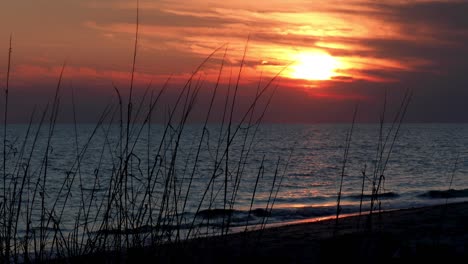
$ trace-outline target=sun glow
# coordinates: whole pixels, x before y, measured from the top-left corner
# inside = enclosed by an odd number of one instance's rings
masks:
[[[291,67],[291,71],[289,75],[290,78],[298,79],[311,80],[328,80],[337,74],[335,72],[339,67],[339,62],[335,58],[330,55],[326,53],[318,52],[310,52],[306,53],[301,53],[297,55],[295,59],[295,63]]]

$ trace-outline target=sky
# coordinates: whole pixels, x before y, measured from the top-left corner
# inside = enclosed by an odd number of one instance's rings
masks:
[[[203,120],[215,86],[218,90],[212,122],[218,120],[228,93],[230,98],[239,79],[238,94],[235,104],[235,116],[239,119],[252,102],[255,94],[273,80],[265,94],[264,104],[274,92],[264,117],[265,122],[288,123],[350,122],[355,105],[359,105],[358,122],[378,122],[385,104],[389,120],[400,104],[406,90],[410,88],[414,95],[405,118],[409,122],[468,122],[468,1],[444,0],[385,1],[365,0],[286,0],[253,1],[249,0],[140,0],[138,11],[139,26],[134,81],[134,100],[140,100],[147,88],[157,94],[167,82],[161,113],[168,109],[194,71],[193,84],[201,86],[192,117],[194,121]],[[0,89],[5,90],[10,35],[12,39],[11,67],[9,89],[9,120],[13,122],[25,122],[32,112],[43,107],[51,100],[62,66],[66,63],[61,88],[61,106],[64,122],[70,121],[73,93],[78,119],[83,122],[96,121],[106,105],[118,103],[115,86],[128,101],[136,32],[137,0],[68,1],[54,0],[3,1],[0,6]],[[6,97],[2,91],[2,109]]]

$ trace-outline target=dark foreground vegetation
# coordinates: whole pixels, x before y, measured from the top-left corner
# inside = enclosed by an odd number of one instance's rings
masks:
[[[356,106],[351,127],[345,139],[345,148],[340,178],[335,220],[273,228],[266,228],[291,157],[292,146],[285,146],[284,156],[273,157],[275,166],[266,167],[266,154],[259,160],[251,161],[259,126],[275,92],[278,74],[267,80],[260,80],[255,94],[243,109],[239,108],[239,92],[247,45],[237,73],[231,75],[222,97],[220,92],[227,48],[224,44],[203,60],[180,90],[173,105],[167,107],[162,99],[167,90],[167,84],[154,90],[150,83],[141,98],[135,97],[134,82],[138,42],[138,18],[137,14],[135,46],[129,89],[115,88],[115,104],[106,106],[94,127],[88,135],[79,135],[75,118],[71,146],[76,153],[59,178],[54,170],[62,162],[52,158],[57,122],[61,109],[63,67],[50,103],[34,112],[23,136],[9,134],[9,94],[13,92],[9,84],[12,49],[10,44],[4,96],[3,145],[0,185],[0,258],[2,263],[42,262],[59,263],[97,263],[182,262],[219,263],[258,262],[328,262],[345,259],[372,262],[397,259],[463,258],[467,258],[468,207],[466,203],[392,212],[381,212],[380,199],[388,162],[412,95],[408,90],[387,134],[383,127],[386,122],[384,104],[374,169],[369,173],[364,167],[362,174],[361,206],[364,199],[370,200],[370,218],[364,215],[341,219],[341,193],[357,110]],[[198,74],[216,56],[220,61],[218,78],[212,88],[201,129],[191,143],[190,153],[185,152],[183,139],[204,83]],[[232,213],[241,195],[250,201],[249,213],[261,218],[256,231],[232,233]],[[222,102],[223,111],[219,129],[215,131],[209,129],[215,102]],[[165,118],[158,139],[151,137],[154,115],[162,113]],[[267,201],[262,208],[254,208],[260,186],[267,187]],[[211,166],[199,169],[204,151],[209,151]],[[212,233],[203,232],[214,217],[221,219]],[[90,158],[94,157],[94,167],[83,166]],[[110,169],[103,169],[106,163],[104,155],[109,155]],[[144,151],[136,148],[142,141],[146,143]],[[105,139],[98,145],[94,142],[98,136]],[[69,209],[72,203],[79,208],[75,212]],[[370,184],[372,192],[368,194],[363,192]],[[77,114],[72,96],[73,116]],[[255,173],[247,169],[249,165],[255,167]],[[117,136],[110,132],[117,127]],[[241,116],[236,122],[233,116]]]

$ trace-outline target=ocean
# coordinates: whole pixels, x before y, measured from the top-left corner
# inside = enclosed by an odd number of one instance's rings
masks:
[[[347,147],[347,136],[351,131],[351,124],[253,124],[246,126],[210,124],[205,127],[199,124],[190,124],[166,126],[158,124],[130,126],[127,140],[125,124],[80,124],[34,125],[18,124],[7,125],[5,176],[1,184],[1,197],[8,205],[5,210],[11,210],[19,238],[43,238],[48,244],[59,233],[63,240],[82,239],[78,234],[85,234],[88,239],[104,234],[149,234],[171,240],[182,237],[186,238],[260,227],[335,216],[340,187],[340,214],[354,214],[371,210],[375,211],[415,207],[468,200],[468,124],[395,124],[355,124]]]

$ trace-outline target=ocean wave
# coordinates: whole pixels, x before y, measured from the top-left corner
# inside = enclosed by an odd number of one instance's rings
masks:
[[[312,173],[289,173],[288,176],[301,177],[305,177],[312,176]]]
[[[325,206],[293,207],[279,208],[275,209],[257,208],[250,210],[240,210],[216,208],[212,209],[206,209],[202,210],[196,214],[195,220],[193,224],[189,218],[182,218],[180,224],[163,224],[151,226],[145,225],[135,228],[123,229],[106,229],[98,231],[98,233],[110,235],[120,235],[127,234],[131,235],[147,233],[158,231],[162,231],[187,230],[191,228],[201,228],[205,227],[220,228],[228,226],[233,227],[249,226],[263,224],[267,218],[269,223],[285,222],[312,218],[332,216],[336,214],[336,205],[331,206]],[[357,212],[358,207],[350,205],[342,205],[340,213],[343,214]]]
[[[377,194],[377,197],[381,199],[389,199],[396,198],[400,196],[398,193],[392,192],[384,192],[386,193],[381,193]],[[353,194],[355,195],[346,196],[352,199],[361,199],[361,195],[363,199],[370,199],[372,196],[372,194],[363,194],[365,195],[357,194]]]
[[[82,187],[81,189],[82,191],[91,192],[101,192],[109,190],[106,188],[88,188]]]
[[[229,216],[233,222],[241,222],[245,220],[251,221],[265,218],[269,218],[273,220],[281,221],[328,216],[336,214],[336,204],[331,206],[314,206],[296,207],[274,208],[275,209],[258,208],[250,210],[215,209],[209,209],[200,211],[197,216],[204,219],[220,220]],[[358,211],[358,207],[351,205],[342,205],[340,213],[350,213]]]
[[[453,198],[468,197],[468,189],[454,190],[456,189],[451,189],[447,190],[431,190],[419,195],[419,197],[432,198],[432,199],[445,198]]]
[[[249,211],[240,210],[226,209],[207,209],[199,211],[197,214],[198,217],[213,219],[214,218],[220,218],[228,216],[230,216],[235,219],[235,218],[242,219],[246,217],[244,216],[266,217],[271,215],[271,211],[263,208],[257,208]]]
[[[223,217],[231,215],[236,211],[232,209],[204,209],[206,210],[202,210],[197,213],[197,216],[204,218],[216,218]]]
[[[336,200],[336,197],[332,196],[327,196],[323,195],[323,196],[303,197],[279,197],[275,199],[276,203],[288,203],[295,204],[293,203],[300,204],[310,204],[332,200]],[[268,201],[268,199],[258,199],[255,201],[264,202]]]

